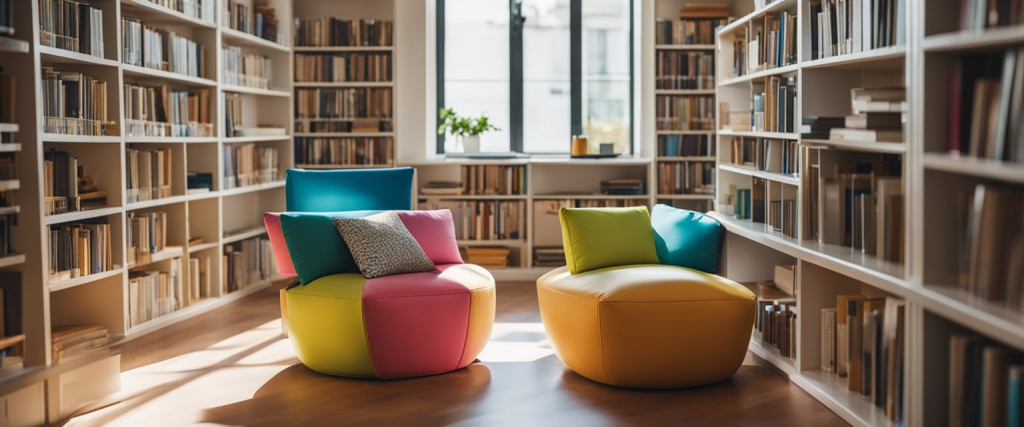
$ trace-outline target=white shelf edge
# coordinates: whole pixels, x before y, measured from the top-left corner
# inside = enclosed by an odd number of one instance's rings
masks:
[[[232,234],[223,236],[221,242],[222,244],[226,245],[254,237],[260,236],[267,233],[265,227],[261,226],[259,227],[255,227],[241,231],[236,232]]]
[[[185,195],[178,195],[169,197],[150,200],[130,203],[125,206],[125,210],[128,211],[168,205],[185,202],[189,198]]]
[[[56,292],[91,283],[114,276],[120,275],[125,270],[120,266],[114,264],[114,268],[108,271],[88,275],[61,281],[48,281],[48,287],[50,292]]]
[[[956,156],[940,153],[924,153],[924,163],[925,169],[947,172],[1020,184],[1024,184],[1024,164],[982,159],[966,156]]]
[[[181,246],[169,246],[157,253],[150,254],[150,258],[148,260],[129,265],[128,265],[127,269],[133,269],[145,267],[159,262],[175,258],[182,257],[184,254],[184,248]]]
[[[201,195],[214,194],[218,196],[225,197],[272,189],[280,188],[285,186],[285,181],[283,180],[266,183],[246,186],[205,193],[198,193]],[[210,195],[209,197],[215,197],[214,195]]]
[[[235,85],[221,84],[220,89],[225,92],[228,92],[261,96],[285,98],[290,98],[292,93],[288,90],[283,88],[271,88],[267,89]]]
[[[757,170],[752,167],[732,165],[733,164],[720,163],[717,167],[721,170],[764,179],[771,181],[784,183],[790,185],[796,186],[800,185],[800,181],[799,177],[788,176],[783,174]]]
[[[121,69],[125,75],[138,76],[167,80],[194,86],[207,87],[215,87],[217,82],[207,78],[191,76],[168,71],[154,69],[121,63]]]
[[[655,44],[654,46],[655,50],[715,50],[716,46],[713,44]]]
[[[3,268],[18,265],[25,263],[26,259],[26,255],[18,253],[17,254],[13,254],[2,257],[0,257],[0,268]]]
[[[748,22],[752,19],[765,13],[770,12],[778,11],[796,6],[796,0],[779,0],[768,4],[759,9],[753,11],[718,29],[718,34],[727,33],[733,31]]]
[[[98,136],[76,135],[71,135],[47,133],[40,133],[40,140],[44,142],[61,142],[84,143],[121,143],[121,136]]]
[[[44,225],[49,225],[72,222],[101,217],[117,214],[123,212],[122,208],[118,206],[113,206],[89,210],[44,216]]]
[[[843,67],[873,62],[879,62],[891,60],[899,58],[905,58],[907,50],[905,44],[872,49],[865,51],[806,61],[800,63],[800,69],[811,69],[833,67]]]
[[[394,46],[315,46],[297,46],[292,48],[295,53],[315,53],[338,52],[390,52],[394,50]]]
[[[157,15],[183,23],[209,29],[213,29],[217,27],[216,23],[207,21],[187,15],[183,13],[145,0],[121,0],[122,4],[126,4],[139,9],[146,10]],[[126,10],[122,9],[121,16],[132,16],[131,8]],[[158,18],[156,21],[162,20]]]
[[[906,153],[906,143],[873,142],[851,141],[846,140],[801,139],[802,145],[818,145],[853,151],[898,154],[902,154]]]
[[[163,143],[167,144],[182,143],[188,144],[201,143],[214,143],[218,142],[218,137],[163,137],[141,136],[129,136],[124,139],[126,143],[130,144],[135,143]]]
[[[263,39],[254,35],[235,30],[221,24],[220,29],[222,36],[221,44],[234,45],[238,45],[232,41],[238,42],[247,46],[263,48],[285,53],[292,53],[292,48],[275,42]]]
[[[785,66],[764,70],[736,77],[728,78],[718,82],[718,86],[727,86],[751,81],[766,77],[792,73],[797,72],[799,68],[799,64],[791,64]]]
[[[721,136],[747,137],[762,138],[777,139],[796,140],[800,139],[800,135],[797,133],[769,132],[757,131],[743,131],[719,130],[716,132]]]
[[[923,38],[920,45],[924,52],[936,52],[967,51],[979,48],[1009,46],[1024,42],[1024,26],[1015,26],[987,29],[983,31],[960,31],[928,36]]]
[[[220,246],[220,242],[208,242],[200,244],[191,246],[187,246],[187,249],[190,254],[211,249],[216,248]]]
[[[286,135],[255,136],[246,136],[224,137],[222,141],[226,144],[236,143],[257,142],[268,142],[289,140],[293,137]]]
[[[41,62],[45,64],[52,63],[71,63],[95,65],[117,68],[119,65],[117,61],[109,59],[101,58],[86,54],[40,45],[38,45],[38,51],[43,57]]]

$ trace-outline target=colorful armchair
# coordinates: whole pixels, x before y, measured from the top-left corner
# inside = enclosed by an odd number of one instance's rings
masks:
[[[458,253],[450,216],[410,211],[412,196],[412,168],[314,171],[289,170],[286,175],[287,213],[265,213],[265,221],[281,274],[297,275],[302,283],[285,291],[288,334],[298,358],[309,368],[321,373],[340,376],[389,379],[440,374],[467,366],[479,355],[490,336],[495,310],[494,278],[484,268],[463,263]],[[345,242],[333,226],[333,217],[362,217],[385,210],[397,210],[404,224],[437,267],[437,271],[403,274],[367,279],[342,258]],[[438,218],[447,218],[448,228],[439,225]]]

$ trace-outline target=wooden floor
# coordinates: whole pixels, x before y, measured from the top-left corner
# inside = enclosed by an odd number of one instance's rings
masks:
[[[230,305],[126,343],[122,351],[123,389],[120,403],[70,419],[66,425],[80,426],[103,425],[141,426],[198,424],[252,426],[309,425],[433,425],[500,426],[704,425],[813,426],[845,425],[840,418],[750,354],[733,379],[710,386],[672,391],[642,391],[614,388],[592,382],[568,370],[551,351],[541,326],[533,283],[499,283],[498,288],[498,312],[493,337],[477,363],[457,372],[431,377],[389,381],[355,380],[319,375],[299,364],[287,339],[281,337],[277,289],[267,290]]]

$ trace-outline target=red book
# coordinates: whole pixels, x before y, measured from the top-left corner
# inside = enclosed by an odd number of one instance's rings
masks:
[[[949,76],[949,89],[947,134],[948,148],[949,152],[959,154],[962,146],[961,139],[961,117],[962,87],[962,75],[960,63]]]

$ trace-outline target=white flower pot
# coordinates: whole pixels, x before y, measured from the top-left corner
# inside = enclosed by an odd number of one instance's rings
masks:
[[[468,154],[479,153],[480,151],[480,136],[463,136],[462,139],[463,148],[463,152]]]

